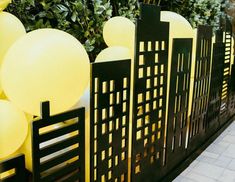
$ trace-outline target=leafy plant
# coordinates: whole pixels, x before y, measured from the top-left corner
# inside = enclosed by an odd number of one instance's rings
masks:
[[[113,16],[124,16],[130,19],[134,22],[136,17],[139,15],[139,2],[142,2],[154,4],[156,3],[161,5],[163,10],[167,10],[174,11],[182,15],[195,27],[200,24],[206,24],[218,27],[219,18],[222,14],[221,9],[225,6],[225,2],[229,0],[213,0],[215,1],[207,0],[175,0],[171,1],[167,0],[145,0],[141,1],[135,0],[75,0],[72,1],[68,0],[12,0],[12,3],[8,6],[7,10],[18,17],[22,21],[25,26],[27,31],[31,31],[40,28],[57,28],[67,32],[73,35],[84,45],[92,61],[93,61],[98,53],[106,47],[102,35],[102,33],[104,22]]]

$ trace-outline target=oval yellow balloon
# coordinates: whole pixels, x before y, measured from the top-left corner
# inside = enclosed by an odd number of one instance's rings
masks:
[[[26,34],[25,28],[24,27],[20,20],[18,18],[11,14],[6,12],[0,12],[0,66],[2,62],[5,55],[7,51],[14,42],[22,36]],[[1,3],[0,5],[0,10],[1,8]]]
[[[45,101],[50,101],[51,105],[51,113],[54,114],[65,111],[74,105],[83,93],[87,86],[89,81],[89,58],[83,46],[76,38],[65,32],[54,29],[38,29],[40,30],[33,31],[20,38],[9,50],[6,55],[2,65],[2,86],[4,91],[8,98],[20,108],[26,112],[33,115],[40,115],[40,102]]]
[[[24,113],[15,106],[10,102],[5,100],[0,100],[0,151],[0,158],[4,158],[14,153],[23,143],[27,135],[28,129],[28,123]]]
[[[105,42],[109,47],[112,46],[123,46],[127,47],[132,50],[133,49],[134,49],[135,28],[135,26],[133,22],[125,17],[118,16],[110,19],[105,23],[103,30],[103,37],[105,41]]]
[[[95,62],[102,62],[113,61],[118,60],[131,59],[130,50],[128,48],[119,46],[111,46],[113,47],[109,47],[101,51],[96,58]]]
[[[193,35],[193,29],[190,23],[182,16],[174,12],[168,11],[161,11],[161,21],[170,22],[170,37],[173,38],[191,38]]]
[[[0,3],[0,11],[4,10],[8,5],[10,2],[11,4],[11,0],[1,0]]]

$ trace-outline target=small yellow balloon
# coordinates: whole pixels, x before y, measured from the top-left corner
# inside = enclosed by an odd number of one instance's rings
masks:
[[[5,100],[0,100],[0,151],[0,158],[4,158],[12,154],[17,151],[23,143],[27,135],[28,129],[28,125],[27,120],[24,113],[15,106],[10,102]]]
[[[25,28],[24,27],[20,20],[18,18],[11,14],[6,12],[0,12],[0,66],[7,51],[11,46],[14,42],[22,36],[26,34]],[[1,8],[1,0],[0,1],[0,10]]]
[[[0,0],[0,11],[4,10],[8,5],[8,4],[12,2],[11,0]]]
[[[109,47],[101,51],[98,55],[95,61],[96,62],[101,62],[114,61],[118,60],[131,59],[130,50],[128,48],[119,46],[111,46],[113,47]]]
[[[122,46],[127,47],[132,50],[134,49],[135,28],[135,24],[130,20],[124,17],[119,16],[109,19],[105,24],[103,30],[103,37],[105,41],[105,42],[109,47],[114,46]]]
[[[65,32],[54,29],[38,29],[27,34],[14,43],[7,53],[3,62],[1,71],[2,85],[4,91],[8,98],[20,108],[27,113],[38,116],[40,115],[40,103],[44,101],[50,101],[51,107],[51,115],[65,111],[75,105],[78,99],[81,97],[89,82],[90,71],[89,58],[83,46],[76,38]]]

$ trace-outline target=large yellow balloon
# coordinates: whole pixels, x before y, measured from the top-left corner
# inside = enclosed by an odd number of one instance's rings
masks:
[[[40,115],[40,102],[45,101],[50,101],[51,105],[51,113],[55,114],[66,110],[74,105],[83,93],[87,86],[89,81],[89,58],[82,44],[75,38],[69,34],[59,30],[53,29],[38,29],[40,30],[33,31],[27,34],[20,39],[10,48],[5,57],[2,67],[2,86],[5,93],[10,100],[27,113],[34,115]]]
[[[11,4],[11,0],[0,0],[0,11],[4,10],[8,5],[10,2]]]
[[[125,17],[118,16],[110,19],[105,23],[103,31],[103,37],[105,41],[105,42],[109,47],[114,46],[123,46],[127,47],[132,50],[133,49],[134,49],[135,28],[135,26],[133,22]]]
[[[112,46],[114,47],[109,47],[101,51],[98,55],[95,61],[96,62],[102,62],[113,61],[118,60],[131,59],[130,50],[128,48],[119,46]]]
[[[168,11],[161,11],[161,21],[170,22],[170,38],[191,38],[193,35],[193,29],[190,23],[182,16],[174,12]]]
[[[28,123],[24,113],[15,106],[10,102],[5,100],[0,100],[0,151],[0,158],[4,158],[14,153],[23,143],[27,135],[28,129]]]
[[[6,12],[0,12],[0,66],[6,53],[9,48],[17,39],[26,34],[25,28],[18,18],[11,14]],[[1,8],[1,3],[0,4],[0,10]],[[1,0],[0,1],[1,2]]]

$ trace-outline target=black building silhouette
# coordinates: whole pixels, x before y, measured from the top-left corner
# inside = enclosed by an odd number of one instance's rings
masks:
[[[136,47],[134,67],[134,85],[133,108],[132,156],[132,174],[131,179],[136,182],[141,181],[146,181],[150,180],[149,175],[151,176],[151,180],[157,179],[161,172],[159,170],[163,164],[164,156],[164,136],[165,124],[167,77],[168,55],[169,27],[169,23],[164,22],[160,22],[160,8],[153,5],[141,4],[141,10],[140,17],[137,21],[136,34]]]

